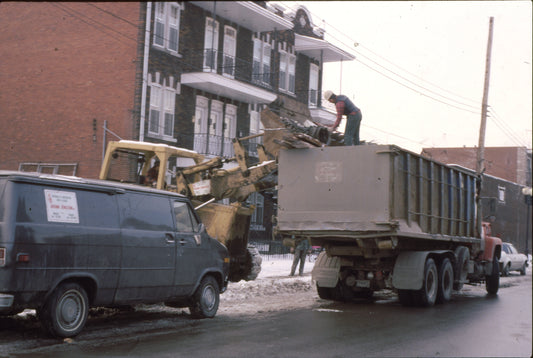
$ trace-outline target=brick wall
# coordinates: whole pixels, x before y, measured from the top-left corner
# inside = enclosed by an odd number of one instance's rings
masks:
[[[515,147],[487,147],[485,150],[485,173],[500,178],[526,186],[527,176],[527,154],[525,148]],[[457,164],[475,170],[477,157],[477,148],[424,148],[422,154],[440,162],[448,164]]]
[[[77,175],[87,177],[98,177],[102,154],[103,122],[107,120],[109,128],[123,138],[131,140],[133,133],[132,117],[135,93],[135,80],[138,58],[139,13],[141,8],[140,3],[98,3],[94,6],[86,3],[46,3],[6,2],[1,5],[0,18],[0,81],[2,85],[0,93],[0,153],[0,169],[17,170],[20,162],[79,162]],[[96,118],[96,132],[92,127]]]

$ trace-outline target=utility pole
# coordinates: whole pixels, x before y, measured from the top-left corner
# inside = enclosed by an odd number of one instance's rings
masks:
[[[484,163],[485,135],[488,104],[488,99],[489,83],[490,75],[491,53],[493,33],[493,28],[494,18],[490,16],[489,25],[489,33],[487,46],[486,63],[485,76],[483,96],[482,103],[481,122],[479,136],[479,142],[477,156],[477,166],[476,170],[479,176],[482,174],[485,168]]]
[[[477,224],[479,236],[481,234],[482,222],[483,218],[481,197],[482,193],[483,183],[482,177],[485,169],[484,162],[485,137],[488,102],[488,96],[490,72],[491,54],[494,18],[490,16],[489,25],[489,31],[487,47],[486,63],[484,87],[482,103],[481,122],[480,127],[478,151],[477,152],[477,159],[476,172],[479,177],[479,183],[477,197],[476,201],[478,210]]]

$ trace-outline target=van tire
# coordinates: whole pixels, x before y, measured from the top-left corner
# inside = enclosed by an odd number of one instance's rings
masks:
[[[74,282],[68,282],[59,285],[47,299],[39,314],[39,318],[44,329],[53,336],[63,338],[72,337],[78,335],[84,327],[87,320],[89,306],[89,302],[87,294],[84,288],[80,285]]]
[[[220,298],[219,286],[216,280],[211,276],[205,276],[202,280],[199,286],[193,296],[192,303],[189,308],[192,318],[212,318],[215,316],[218,309]]]

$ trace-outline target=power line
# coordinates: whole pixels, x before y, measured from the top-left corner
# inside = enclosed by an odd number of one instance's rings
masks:
[[[514,133],[514,131],[509,127],[505,121],[501,119],[495,111],[492,106],[489,105],[489,112],[488,117],[501,129],[504,134],[516,144],[519,146],[523,146],[528,147],[524,143],[522,139]]]
[[[456,103],[459,105],[466,106],[472,108],[477,108],[471,105],[461,102],[454,99],[438,93],[429,89],[410,80],[392,70],[389,69],[356,50],[355,52],[370,61],[379,66],[392,73],[396,76],[423,89],[428,92],[433,93],[448,100]],[[394,79],[386,75],[369,65],[356,58],[356,60],[372,70],[379,73],[389,79],[415,92],[425,96],[436,101],[453,107],[461,110],[476,114],[481,114],[477,110],[476,112],[466,109],[459,107],[456,105],[448,103],[421,92]],[[340,39],[334,35],[330,34],[330,38],[331,37],[336,40],[340,43],[348,48],[351,48],[351,45],[346,44],[342,39]],[[344,33],[333,26],[328,24],[330,27],[354,43],[354,40],[344,34]],[[457,97],[461,97],[463,96],[456,95],[449,91],[445,90],[444,91],[452,94]],[[443,90],[440,86],[432,85],[434,86]],[[316,14],[310,13],[314,16],[318,17]],[[394,65],[396,67],[401,69],[401,67]],[[393,63],[387,60],[386,60],[388,63]],[[411,73],[405,70],[404,71],[410,74]],[[431,83],[424,80],[426,82],[431,84]],[[474,102],[478,103],[479,102],[473,101]],[[466,100],[472,101],[468,99]]]

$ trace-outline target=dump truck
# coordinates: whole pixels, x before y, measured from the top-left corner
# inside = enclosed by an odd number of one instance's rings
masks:
[[[501,239],[491,236],[490,225],[482,221],[479,202],[480,176],[463,169],[445,165],[393,145],[360,145],[356,146],[325,146],[318,148],[280,149],[278,162],[278,207],[276,231],[284,237],[294,240],[308,239],[312,245],[325,248],[315,262],[312,274],[320,298],[341,301],[371,297],[375,291],[387,288],[397,291],[400,303],[407,306],[431,306],[436,303],[449,301],[453,291],[461,289],[464,284],[485,284],[488,294],[496,294],[499,286],[499,260],[502,244]]]

